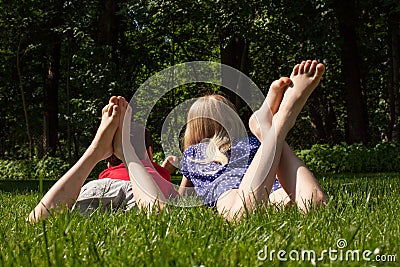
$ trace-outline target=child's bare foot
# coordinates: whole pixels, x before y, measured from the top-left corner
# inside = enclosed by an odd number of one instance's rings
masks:
[[[278,127],[287,133],[294,125],[297,117],[311,94],[318,85],[325,71],[325,67],[323,64],[316,61],[307,60],[295,66],[290,78],[293,82],[293,86],[287,89],[282,101],[276,117],[274,117],[274,121]]]
[[[268,119],[265,114],[270,113],[272,116],[275,115],[278,110],[282,100],[284,94],[287,88],[292,85],[292,81],[287,77],[283,77],[278,80],[275,80],[271,85],[266,98],[263,104],[260,109],[255,112],[250,118],[249,123],[249,127],[251,131],[260,141],[262,140],[261,136],[260,125],[259,123]]]
[[[91,151],[95,154],[95,156],[99,158],[99,161],[108,157],[113,154],[113,149],[112,142],[119,123],[120,113],[119,106],[114,104],[110,102],[109,104],[105,106],[102,110],[102,116],[100,125],[94,138],[90,146]]]
[[[111,98],[110,96],[109,103],[110,104],[118,105],[119,103],[119,98],[121,97],[113,96]]]
[[[268,105],[272,113],[272,115],[275,115],[278,110],[284,95],[285,91],[291,86],[293,86],[293,83],[290,78],[286,77],[282,77],[278,80],[275,80],[271,85],[270,87],[262,108],[266,108],[265,105]]]
[[[117,98],[118,106],[120,107],[121,113],[120,118],[118,122],[118,126],[113,140],[113,147],[114,153],[117,157],[123,161],[124,161],[123,149],[122,140],[122,135],[124,119],[125,115],[127,112],[131,112],[130,110],[128,111],[126,110],[129,108],[129,104],[125,99],[124,97],[120,96],[118,97]]]

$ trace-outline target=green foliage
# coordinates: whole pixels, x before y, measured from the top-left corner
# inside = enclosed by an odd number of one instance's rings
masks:
[[[44,157],[46,158],[39,159],[35,158],[31,160],[0,160],[0,180],[37,180],[41,179],[50,180],[55,180],[59,179],[62,175],[66,173],[73,163],[62,159],[57,157]],[[99,173],[105,169],[107,165],[105,161],[101,161],[103,162],[98,163],[92,171],[88,179],[96,179]]]
[[[163,152],[161,151],[156,151],[158,152],[153,152],[153,161],[161,165],[165,158],[165,156]]]
[[[110,95],[122,95],[129,99],[142,84],[153,74],[175,64],[196,60],[221,61],[221,48],[225,48],[236,37],[243,37],[246,41],[249,56],[248,73],[251,79],[266,93],[271,82],[283,75],[288,76],[294,64],[306,58],[322,59],[327,64],[327,71],[315,96],[317,109],[325,124],[327,135],[331,132],[338,133],[335,140],[323,140],[333,144],[344,141],[345,127],[348,119],[344,99],[345,84],[343,80],[341,54],[342,45],[338,30],[337,19],[331,5],[337,0],[322,1],[312,0],[297,2],[287,0],[267,1],[166,1],[159,0],[117,1],[54,1],[45,4],[39,1],[22,0],[18,1],[3,1],[0,10],[0,101],[3,111],[0,115],[0,158],[24,159],[28,154],[28,141],[19,85],[23,85],[27,107],[29,125],[36,156],[42,157],[43,132],[46,92],[45,87],[50,58],[56,41],[60,44],[60,70],[58,106],[59,129],[58,156],[65,158],[77,158],[88,144],[95,131],[101,109]],[[398,1],[394,0],[379,1],[357,1],[358,18],[357,29],[360,51],[360,69],[367,94],[368,113],[373,142],[378,142],[387,135],[388,126],[389,100],[387,89],[389,83],[388,58],[388,14],[399,11]],[[186,100],[198,96],[198,87],[178,88],[158,101],[150,116],[148,127],[159,141],[161,122],[174,107]],[[298,149],[308,148],[316,140],[308,115],[303,114],[304,119],[297,123],[291,135],[290,143]],[[19,57],[20,78],[17,69],[17,56]],[[334,117],[332,126],[326,119]],[[296,140],[308,140],[294,144]]]
[[[18,180],[33,179],[35,175],[34,167],[35,165],[36,160],[1,160],[0,163],[0,179],[3,180]]]
[[[36,158],[29,160],[0,160],[0,180],[25,180],[36,179],[34,180],[43,179],[57,179],[61,177],[70,167],[70,163],[63,160],[59,158],[50,157],[46,157],[40,160]]]
[[[37,177],[43,179],[57,179],[60,177],[69,169],[70,165],[68,162],[59,158],[47,157],[46,157],[36,162],[35,167],[35,177]]]
[[[352,173],[387,172],[400,172],[400,143],[392,143],[384,142],[372,147],[370,147],[360,144],[346,145],[348,144],[339,144],[332,147],[325,144],[319,144],[313,145],[311,149],[299,151],[297,154],[301,160],[305,163],[310,170],[317,173]]]

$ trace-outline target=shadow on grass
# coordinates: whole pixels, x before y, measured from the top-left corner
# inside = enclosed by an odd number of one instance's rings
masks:
[[[0,180],[0,191],[7,192],[24,192],[35,191],[40,192],[40,181],[38,180]],[[47,192],[50,187],[57,181],[55,180],[42,180],[42,192]],[[179,185],[181,180],[181,176],[171,176],[171,182],[177,185]],[[89,178],[86,182],[90,182]]]

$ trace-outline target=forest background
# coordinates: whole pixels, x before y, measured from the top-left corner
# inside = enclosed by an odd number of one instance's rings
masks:
[[[101,109],[111,95],[123,95],[129,100],[144,81],[165,68],[184,62],[199,60],[219,62],[233,67],[247,74],[265,94],[271,82],[281,76],[288,76],[295,64],[304,59],[318,59],[326,64],[327,70],[321,85],[308,102],[287,141],[297,150],[308,149],[314,144],[360,144],[371,147],[384,143],[396,144],[400,137],[400,6],[398,0],[309,0],[299,1],[277,0],[270,1],[240,0],[232,1],[206,0],[184,1],[138,0],[38,1],[30,0],[0,0],[0,107],[0,160],[55,157],[65,160],[75,160],[80,156],[91,140],[98,126]],[[147,125],[157,141],[155,150],[160,149],[161,123],[170,111],[185,100],[220,88],[204,85],[200,91],[196,84],[174,89],[159,100],[152,112]],[[226,95],[235,103],[243,119],[249,118],[250,111],[235,94],[225,91]]]

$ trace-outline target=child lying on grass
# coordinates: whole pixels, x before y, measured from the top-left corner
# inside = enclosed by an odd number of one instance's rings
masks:
[[[293,152],[285,141],[286,136],[295,123],[297,117],[310,95],[318,85],[325,70],[324,65],[316,61],[306,60],[295,66],[290,78],[284,77],[272,83],[267,96],[261,108],[252,115],[249,122],[250,129],[257,139],[231,139],[231,133],[237,129],[237,114],[232,111],[232,104],[221,96],[207,96],[198,99],[189,110],[184,141],[185,150],[182,161],[182,170],[183,176],[181,188],[193,186],[205,205],[216,208],[220,214],[229,220],[241,218],[246,212],[268,203],[271,199],[279,202],[288,200],[297,204],[300,209],[306,212],[312,207],[326,203],[326,198],[319,184],[312,174]],[[131,176],[134,197],[139,207],[144,209],[163,208],[167,200],[159,189],[157,185],[141,165],[134,148],[122,133],[122,126],[129,128],[132,109],[124,99],[120,99],[121,119],[125,114],[125,122],[122,118],[113,141],[114,153],[125,162]],[[272,190],[277,176],[286,194],[274,194]],[[237,158],[231,157],[236,153]],[[247,152],[244,157],[242,151]]]
[[[122,131],[131,129],[132,111],[124,97],[112,97],[108,105],[103,109],[101,124],[92,143],[82,157],[47,193],[29,216],[29,221],[36,221],[47,216],[50,209],[59,209],[63,206],[72,206],[84,181],[97,162],[114,154],[123,161],[129,171],[132,193],[137,207],[148,210],[162,209],[169,198],[182,194],[182,189],[193,186],[205,205],[216,208],[220,214],[229,220],[239,219],[247,212],[272,201],[279,202],[295,202],[301,210],[307,211],[312,207],[326,203],[326,198],[320,186],[312,174],[296,156],[285,141],[286,135],[294,125],[297,117],[308,98],[317,86],[325,70],[324,64],[309,60],[295,66],[290,78],[285,77],[273,82],[262,106],[251,117],[249,123],[250,129],[256,138],[231,138],[230,133],[235,130],[237,117],[232,111],[232,104],[221,96],[207,96],[198,99],[189,110],[186,130],[184,138],[184,149],[182,172],[184,174],[179,193],[159,174],[151,175],[142,163],[140,146],[134,146],[130,141],[130,135]],[[284,189],[272,190],[276,176]],[[238,158],[231,157],[242,150],[248,155],[240,153]],[[164,184],[168,189],[168,193],[163,192]],[[206,139],[208,144],[201,143]]]
[[[119,123],[120,112],[119,107],[114,103],[118,101],[118,97],[112,97],[108,105],[103,108],[101,123],[93,141],[84,154],[72,168],[53,185],[34,209],[29,215],[27,219],[31,222],[36,222],[41,219],[48,217],[52,210],[72,209],[76,209],[85,214],[89,213],[96,209],[101,205],[101,210],[110,209],[129,209],[135,206],[135,202],[133,197],[131,184],[127,170],[121,161],[113,155],[113,150],[111,142]],[[168,156],[161,166],[153,162],[152,153],[152,143],[151,136],[148,130],[141,127],[137,127],[135,133],[138,139],[145,141],[145,148],[138,152],[141,162],[146,170],[153,178],[157,183],[160,189],[165,196],[176,193],[169,182],[170,180],[170,172],[175,171],[176,157],[172,156]],[[82,186],[96,164],[105,159],[108,161],[108,168],[99,175],[100,180],[93,180]]]

